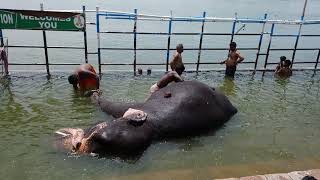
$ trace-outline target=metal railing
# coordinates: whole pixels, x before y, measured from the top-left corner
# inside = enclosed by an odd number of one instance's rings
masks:
[[[174,17],[171,12],[169,16],[161,16],[155,15],[139,14],[136,8],[133,13],[115,11],[101,10],[97,7],[96,10],[86,10],[84,5],[82,10],[68,10],[68,12],[80,12],[84,13],[86,18],[86,13],[95,13],[95,22],[89,22],[85,21],[87,25],[96,25],[97,47],[97,52],[88,52],[87,35],[87,27],[84,28],[83,32],[84,45],[79,47],[69,46],[47,46],[46,34],[43,30],[43,46],[12,45],[8,45],[9,48],[40,48],[45,50],[45,63],[9,63],[9,65],[40,65],[46,66],[47,73],[50,75],[50,65],[78,65],[78,63],[50,63],[49,58],[48,49],[73,49],[84,50],[84,57],[86,64],[88,61],[88,54],[97,55],[99,73],[102,73],[101,66],[108,65],[121,66],[125,65],[132,66],[135,75],[137,65],[148,65],[165,66],[165,70],[168,71],[170,52],[175,49],[171,48],[171,36],[199,36],[199,43],[197,48],[185,48],[186,51],[197,51],[197,58],[192,62],[184,63],[188,65],[195,65],[194,71],[200,72],[200,65],[219,64],[219,62],[214,62],[210,61],[204,62],[201,58],[203,51],[228,51],[228,48],[203,48],[203,39],[215,36],[230,36],[230,43],[237,36],[250,36],[259,38],[258,45],[254,47],[238,48],[242,51],[256,51],[254,60],[242,62],[245,64],[250,64],[254,65],[248,70],[257,71],[267,71],[269,65],[273,65],[278,63],[269,62],[269,57],[272,51],[292,51],[292,65],[297,64],[314,64],[314,70],[318,69],[320,53],[320,48],[298,48],[299,41],[300,37],[320,37],[320,34],[302,34],[301,31],[303,25],[320,25],[320,20],[305,20],[304,16],[307,3],[305,3],[302,15],[299,20],[286,20],[268,19],[266,14],[261,18],[254,19],[246,18],[238,18],[236,13],[234,18],[207,17],[204,11],[200,17]],[[113,47],[102,47],[101,38],[101,34],[128,34],[133,35],[133,48]],[[167,41],[166,48],[137,48],[137,37],[141,35],[158,35],[167,37]],[[119,62],[111,63],[106,63],[102,61],[102,51],[110,51],[108,50],[125,51],[133,51],[133,58],[132,63],[123,63]],[[109,19],[133,21],[132,31],[106,31],[101,29],[101,18]],[[137,51],[166,51],[166,55],[162,62],[150,63],[137,63]],[[168,28],[167,32],[141,32],[137,31],[138,21],[167,22]],[[197,32],[173,32],[173,22],[194,22],[201,23],[201,29]],[[296,37],[294,48],[272,48],[272,43],[273,37]],[[232,23],[231,29],[230,33],[205,32],[205,28],[208,23],[221,23],[219,22]],[[318,51],[315,61],[295,61],[297,51]],[[275,34],[276,25],[296,25],[299,26],[297,34]],[[240,33],[240,30],[247,24],[257,24],[261,25],[261,31],[258,33]],[[262,46],[265,36],[269,37],[268,45],[265,51]],[[261,56],[265,56],[264,62],[262,68],[258,68],[259,60]],[[271,25],[270,32],[266,32],[267,24]],[[237,26],[241,23],[243,24],[237,31]],[[57,12],[62,10],[53,10]],[[43,10],[42,4],[40,9]]]
[[[132,65],[134,73],[136,72],[136,65],[165,65],[167,72],[169,63],[170,51],[175,49],[170,48],[171,38],[172,35],[184,36],[199,35],[199,44],[198,48],[186,48],[183,50],[194,50],[198,51],[197,60],[193,63],[184,63],[188,64],[197,65],[195,70],[198,74],[200,64],[219,64],[219,62],[201,62],[201,51],[225,51],[229,48],[202,48],[202,44],[204,36],[230,36],[230,42],[233,41],[235,36],[259,36],[259,41],[257,47],[239,48],[239,50],[253,50],[257,51],[255,61],[245,61],[244,64],[254,64],[251,70],[255,72],[258,70],[266,71],[268,65],[273,65],[278,63],[267,62],[271,51],[292,51],[292,64],[307,64],[314,63],[314,70],[316,70],[319,62],[320,48],[298,48],[299,37],[320,37],[320,34],[301,34],[301,29],[303,25],[309,25],[320,24],[320,20],[304,20],[304,18],[306,3],[305,4],[302,15],[300,20],[277,20],[267,19],[267,14],[264,15],[264,18],[259,19],[239,18],[236,16],[232,18],[206,17],[206,12],[203,12],[202,17],[173,17],[171,12],[171,16],[163,16],[140,14],[138,14],[136,8],[133,13],[109,11],[96,9],[96,17],[97,35],[98,43],[97,48],[99,68],[99,72],[101,73],[101,65]],[[101,47],[101,34],[129,34],[133,35],[133,48]],[[102,63],[102,58],[101,51],[105,51],[105,50],[134,51],[133,62],[131,63]],[[136,41],[137,43],[137,35],[156,35],[167,36],[167,48],[137,48]],[[100,27],[101,23],[100,17],[107,19],[126,20],[134,21],[133,31],[102,31]],[[137,51],[151,51],[167,51],[165,63],[137,63],[136,54]],[[168,32],[137,32],[137,21],[163,21],[168,22]],[[172,22],[202,22],[201,31],[197,33],[172,32]],[[215,23],[217,22],[228,22],[232,23],[231,33],[204,33],[205,23]],[[296,37],[294,48],[271,48],[272,37]],[[260,24],[262,25],[260,33],[240,33],[235,29],[238,23],[249,23]],[[319,51],[315,61],[303,61],[295,62],[295,56],[297,51]],[[292,25],[298,25],[299,29],[297,34],[275,34],[275,27],[277,24]],[[265,35],[269,35],[269,43],[265,53],[261,52],[263,40]],[[257,67],[260,56],[265,56],[265,59],[263,69],[258,69]],[[271,24],[271,28],[270,32],[265,32],[266,24]]]

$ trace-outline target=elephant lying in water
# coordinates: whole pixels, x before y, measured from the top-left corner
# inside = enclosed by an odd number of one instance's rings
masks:
[[[198,81],[183,81],[185,82],[173,83],[155,92],[143,103],[116,103],[104,100],[96,94],[93,95],[95,101],[101,108],[104,111],[116,118],[116,119],[109,123],[103,122],[98,124],[87,130],[67,128],[57,131],[58,134],[63,135],[60,142],[68,150],[72,150],[77,153],[118,154],[129,154],[142,151],[150,145],[152,141],[166,138],[196,135],[218,127],[230,119],[233,115],[237,113],[237,109],[232,105],[225,95],[214,89]]]

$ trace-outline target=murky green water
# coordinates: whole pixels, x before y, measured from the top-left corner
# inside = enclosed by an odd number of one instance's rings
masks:
[[[139,159],[126,161],[116,158],[77,157],[55,151],[50,144],[50,138],[55,130],[64,127],[87,127],[100,120],[111,120],[111,117],[98,110],[88,99],[75,95],[71,87],[67,82],[67,74],[54,74],[51,80],[47,80],[45,74],[13,74],[10,81],[1,79],[0,84],[0,169],[1,179],[124,179],[132,178],[159,179],[204,179],[296,170],[300,168],[315,168],[320,161],[320,121],[320,101],[320,75],[312,76],[313,72],[308,72],[296,72],[290,80],[278,80],[268,73],[263,77],[259,74],[253,77],[248,73],[239,74],[234,81],[224,80],[223,74],[219,72],[204,72],[197,76],[193,74],[186,74],[186,79],[196,79],[221,89],[238,109],[239,113],[235,116],[222,128],[208,135],[193,138],[153,143]],[[105,97],[115,100],[132,101],[143,101],[147,95],[150,85],[156,81],[163,73],[155,73],[151,76],[133,77],[131,73],[110,73],[103,75],[102,86]]]

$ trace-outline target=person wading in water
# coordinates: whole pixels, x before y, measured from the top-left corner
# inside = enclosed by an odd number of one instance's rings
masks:
[[[237,64],[242,62],[244,59],[245,58],[241,56],[239,51],[237,50],[237,46],[236,42],[231,42],[230,45],[229,53],[228,54],[228,58],[226,60],[221,62],[220,64],[226,64],[226,68],[225,73],[226,76],[234,78],[235,72],[236,72]]]

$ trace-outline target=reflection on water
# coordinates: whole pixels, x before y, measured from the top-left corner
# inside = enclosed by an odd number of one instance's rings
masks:
[[[220,87],[220,90],[226,94],[224,95],[230,96],[234,96],[236,92],[235,90],[235,86],[234,79],[229,77],[225,77],[223,81],[223,83]]]
[[[224,78],[224,74],[217,72],[204,72],[197,76],[191,72],[184,75],[186,80],[196,79],[217,88],[224,92],[240,112],[235,116],[220,129],[207,135],[183,139],[157,142],[151,145],[138,160],[124,160],[117,158],[99,158],[83,156],[79,157],[55,151],[50,144],[50,138],[55,130],[65,127],[77,127],[84,128],[102,120],[109,121],[113,118],[105,114],[91,104],[90,100],[74,93],[72,88],[67,81],[67,74],[56,74],[48,81],[45,74],[20,74],[11,76],[11,79],[0,79],[0,173],[3,179],[65,179],[78,178],[85,179],[143,179],[206,179],[211,178],[280,172],[311,168],[319,168],[320,156],[319,124],[320,108],[319,96],[320,88],[320,76],[307,72],[296,72],[294,76],[286,80],[274,78],[272,73],[267,73],[263,78],[260,73],[253,76],[249,73],[240,73],[233,79]],[[126,101],[144,101],[148,94],[148,88],[161,77],[163,73],[154,73],[150,76],[133,77],[131,73],[106,73],[102,78],[101,86],[103,90],[103,94],[107,99]]]

